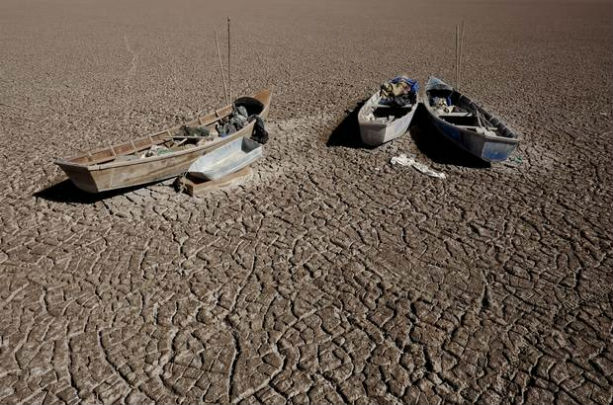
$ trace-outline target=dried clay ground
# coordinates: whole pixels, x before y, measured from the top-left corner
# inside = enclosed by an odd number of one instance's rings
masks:
[[[612,131],[613,9],[611,2],[371,1],[45,1],[0,1],[0,403],[494,403],[608,404],[613,398],[613,347]],[[232,91],[236,96],[270,86],[274,92],[264,159],[253,165],[253,175],[238,185],[197,199],[173,191],[172,181],[95,197],[77,192],[51,160],[127,139],[184,121],[198,111],[224,105],[213,32],[218,29],[225,60],[225,16],[232,16]],[[382,147],[364,150],[356,141],[355,107],[389,77],[404,71],[424,82],[431,73],[453,81],[455,25],[465,20],[463,90],[520,131],[523,142],[507,163],[485,166],[458,152],[438,136],[419,112],[408,135]],[[446,180],[427,177],[410,168],[390,166],[391,156],[415,152],[417,160],[447,174]]]

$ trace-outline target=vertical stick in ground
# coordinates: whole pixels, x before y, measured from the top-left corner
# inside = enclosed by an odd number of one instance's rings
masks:
[[[455,40],[455,87],[459,89],[459,25],[456,25]]]
[[[230,99],[231,99],[232,95],[231,84],[231,36],[230,23],[231,21],[229,16],[227,19],[227,24],[228,46],[228,91]]]
[[[458,71],[458,75],[459,79],[457,80],[461,81],[462,79],[462,62],[463,46],[464,26],[464,21],[462,20],[460,25],[459,40],[459,52],[458,67],[459,65]]]
[[[223,85],[224,91],[224,96],[226,100],[226,103],[229,104],[229,95],[228,90],[226,86],[226,82],[224,72],[222,60],[220,50],[217,31],[215,31],[215,40],[216,44],[219,63],[220,67],[221,79]]]

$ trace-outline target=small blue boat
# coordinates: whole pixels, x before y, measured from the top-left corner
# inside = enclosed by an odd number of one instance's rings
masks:
[[[239,138],[206,154],[198,159],[189,167],[188,172],[190,176],[200,179],[207,180],[216,180],[235,172],[247,166],[262,157],[262,145],[259,143],[249,138]]]
[[[487,162],[497,162],[506,160],[519,143],[519,135],[511,130],[497,118],[493,116],[464,95],[438,78],[430,77],[425,87],[426,97],[424,104],[432,119],[434,125],[444,136],[463,149],[475,156]]]

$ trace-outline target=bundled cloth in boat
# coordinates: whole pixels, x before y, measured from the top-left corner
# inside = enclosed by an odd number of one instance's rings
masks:
[[[439,90],[452,92],[453,91],[453,87],[452,87],[446,83],[439,79],[435,77],[430,77],[426,85],[426,90],[427,92],[435,90]]]
[[[209,129],[208,129],[204,127],[192,127],[185,125],[183,125],[176,134],[176,135],[183,136],[188,136],[192,137],[192,136],[205,138],[210,136],[211,135]]]
[[[256,114],[249,115],[247,108],[245,106],[234,104],[232,113],[223,119],[216,125],[216,129],[220,137],[224,137],[232,134],[241,129],[249,123],[255,120],[256,121],[251,138],[262,144],[266,143],[268,139],[268,134],[265,129],[263,120]]]
[[[398,76],[381,85],[379,104],[398,107],[415,104],[416,103],[417,95],[419,88],[417,80],[411,79],[405,76]]]
[[[172,150],[164,146],[156,145],[152,145],[147,151],[140,156],[140,158],[150,157],[163,155],[168,153],[172,153]]]
[[[231,114],[219,121],[220,122],[216,125],[216,129],[219,134],[219,136],[224,137],[232,134],[243,128],[248,122],[249,117],[246,108],[243,106],[237,106],[235,103]]]

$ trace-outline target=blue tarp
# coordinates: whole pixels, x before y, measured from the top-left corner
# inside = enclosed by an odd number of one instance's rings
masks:
[[[437,90],[444,90],[453,91],[453,88],[449,85],[442,81],[442,80],[435,77],[430,77],[426,85],[426,91]]]

